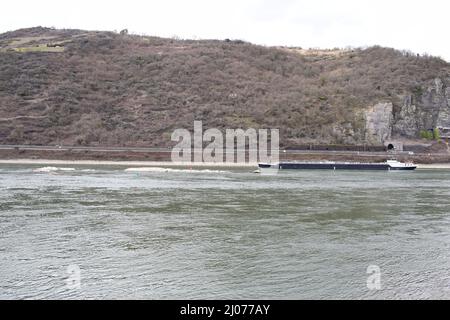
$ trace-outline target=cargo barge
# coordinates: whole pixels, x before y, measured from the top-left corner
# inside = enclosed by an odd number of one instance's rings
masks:
[[[394,171],[405,170],[410,171],[414,170],[418,167],[411,163],[403,163],[396,160],[388,160],[388,161],[380,163],[345,162],[320,161],[316,162],[281,162],[272,164],[264,163],[259,163],[258,165],[261,170],[265,169],[288,170],[376,170],[387,171],[396,170]]]

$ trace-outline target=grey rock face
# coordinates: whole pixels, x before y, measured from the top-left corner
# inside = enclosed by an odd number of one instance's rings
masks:
[[[421,104],[422,111],[424,112],[424,117],[422,123],[423,129],[431,129],[435,127],[439,126],[440,122],[446,122],[446,113],[448,116],[447,104],[447,100],[445,96],[446,87],[444,90],[444,85],[441,79],[434,79],[434,85],[429,86],[426,92],[422,95]]]
[[[404,102],[401,108],[399,113],[395,115],[395,122],[393,126],[393,132],[398,135],[412,137],[417,135],[419,131],[419,126],[418,119],[421,118],[420,112],[416,106],[413,102],[413,95],[409,95],[405,97]]]
[[[390,103],[379,103],[374,106],[367,109],[365,114],[366,122],[366,141],[371,144],[383,144],[387,140],[391,139],[392,134],[393,122],[393,104],[389,102]]]
[[[413,138],[418,138],[421,130],[430,130],[439,127],[450,128],[450,86],[448,86],[440,79],[435,79],[426,89],[419,93],[406,95],[400,108],[394,113],[393,103],[379,103],[365,111],[365,142],[372,144],[382,144],[393,136],[397,136]]]
[[[435,79],[426,90],[425,90],[418,96],[410,95],[405,97],[404,102],[399,111],[394,116],[393,134],[407,137],[418,138],[420,130],[429,130],[438,127],[450,127],[450,87],[447,87],[441,79]]]
[[[447,106],[450,106],[450,87],[447,87],[446,89],[446,93],[445,93],[447,101]]]
[[[439,107],[440,105],[436,126],[439,127],[450,127],[450,87],[448,87],[443,90],[441,99],[439,102]]]

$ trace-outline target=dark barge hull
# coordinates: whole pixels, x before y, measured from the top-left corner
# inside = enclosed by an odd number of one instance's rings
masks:
[[[279,167],[268,164],[259,164],[259,167],[263,169],[266,168],[270,168],[284,170],[372,170],[385,171],[396,170],[394,171],[402,170],[411,171],[416,169],[416,166],[392,167],[386,163],[337,163],[312,163],[290,162],[285,163],[279,163],[278,166]]]

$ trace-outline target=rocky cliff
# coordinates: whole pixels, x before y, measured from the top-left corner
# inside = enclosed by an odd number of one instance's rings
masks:
[[[450,78],[445,80],[437,78],[420,87],[415,88],[414,92],[407,93],[402,97],[403,101],[395,110],[392,102],[383,103],[379,103],[372,107],[367,108],[365,112],[366,128],[366,139],[369,143],[376,144],[382,144],[390,140],[394,137],[416,138],[420,137],[420,132],[432,130],[436,128],[450,128],[450,88],[448,85]]]

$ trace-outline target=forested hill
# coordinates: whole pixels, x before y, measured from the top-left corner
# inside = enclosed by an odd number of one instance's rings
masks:
[[[419,138],[422,131],[439,127],[450,127],[450,64],[439,58],[414,54],[381,47],[347,50],[304,50],[300,48],[264,47],[236,40],[183,40],[131,35],[126,32],[96,32],[77,30],[59,30],[37,27],[0,34],[0,144],[45,144],[127,146],[169,146],[171,132],[178,127],[192,130],[194,120],[203,120],[204,128],[279,128],[283,147],[305,143],[380,144],[389,139],[400,138]]]

